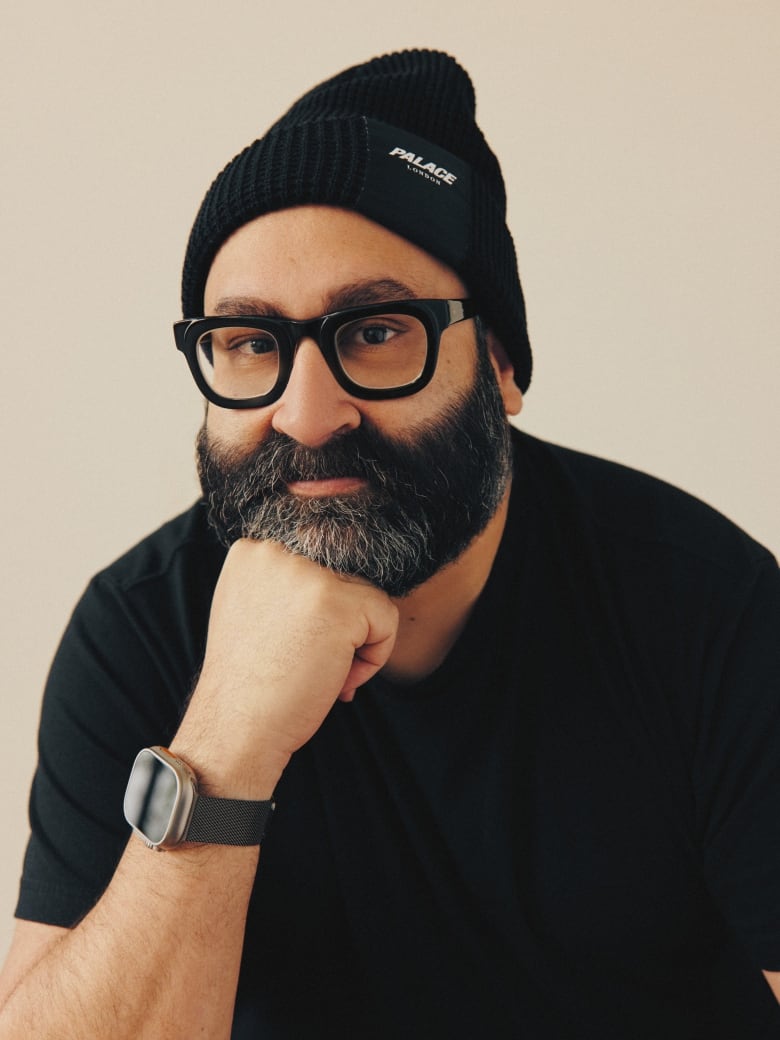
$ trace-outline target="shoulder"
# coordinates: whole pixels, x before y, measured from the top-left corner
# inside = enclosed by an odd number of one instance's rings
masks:
[[[157,529],[92,578],[72,613],[51,666],[44,703],[48,727],[58,732],[69,725],[86,726],[88,718],[113,718],[125,713],[126,726],[139,734],[142,730],[135,716],[141,703],[168,714],[157,718],[157,729],[168,731],[180,714],[182,698],[187,695],[203,652],[212,596],[225,553],[208,527],[204,508],[197,504]]]
[[[187,645],[187,658],[197,651],[198,641],[206,629],[211,600],[226,553],[208,524],[206,507],[200,501],[181,514],[166,522],[92,577],[75,608],[66,632],[65,649],[74,642],[92,647],[143,644],[147,651],[150,647]]]
[[[556,515],[556,523],[587,527],[595,538],[615,551],[648,558],[673,560],[677,563],[739,575],[777,567],[772,554],[720,512],[694,496],[660,479],[618,463],[552,444],[520,433],[515,441],[520,482],[526,481],[541,511]]]
[[[224,559],[225,551],[208,525],[206,510],[203,501],[198,501],[185,511],[165,523],[141,540],[95,576],[92,583],[112,585],[127,592],[149,583],[159,583],[180,572],[196,574],[218,572]]]

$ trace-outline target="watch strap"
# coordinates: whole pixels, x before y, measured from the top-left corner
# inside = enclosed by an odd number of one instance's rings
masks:
[[[202,796],[197,796],[189,826],[183,840],[189,842],[241,846],[261,845],[267,823],[275,807],[274,801],[249,801]]]

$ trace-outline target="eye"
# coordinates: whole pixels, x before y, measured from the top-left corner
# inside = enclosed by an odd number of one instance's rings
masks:
[[[253,331],[251,335],[244,335],[232,337],[225,345],[225,349],[249,357],[260,356],[277,351],[277,344],[275,339],[269,335]]]
[[[382,345],[387,343],[397,332],[386,325],[380,324],[367,324],[353,329],[353,338],[368,345]]]
[[[402,316],[384,314],[348,323],[340,328],[337,335],[337,345],[340,350],[356,350],[386,346],[393,340],[407,331],[408,321],[404,320]]]
[[[219,327],[204,335],[199,342],[199,355],[206,366],[223,370],[229,367],[234,370],[254,369],[271,367],[275,369],[278,364],[279,352],[277,339],[267,330],[242,326]]]

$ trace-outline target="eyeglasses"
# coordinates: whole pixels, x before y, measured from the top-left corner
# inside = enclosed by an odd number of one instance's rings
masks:
[[[177,348],[184,353],[196,383],[208,401],[225,408],[240,409],[266,406],[280,398],[289,380],[298,343],[305,337],[314,338],[337,383],[352,396],[364,399],[389,399],[411,395],[422,389],[432,378],[437,362],[440,336],[449,326],[476,315],[472,300],[420,300],[416,299],[373,304],[341,310],[304,321],[256,316],[224,316],[189,319],[173,324]]]

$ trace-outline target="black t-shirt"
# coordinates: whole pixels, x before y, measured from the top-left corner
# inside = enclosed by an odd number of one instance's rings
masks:
[[[780,1012],[759,970],[780,970],[780,579],[772,556],[714,511],[672,487],[635,472],[518,434],[511,510],[493,572],[463,634],[441,668],[420,684],[398,687],[378,676],[350,704],[336,703],[317,735],[292,759],[277,789],[277,811],[265,841],[248,918],[233,1037],[526,1037],[532,1040],[706,1040],[780,1037]],[[91,907],[109,880],[127,839],[121,798],[137,749],[172,738],[202,657],[211,595],[224,557],[198,504],[151,536],[93,580],[73,616],[52,667],[44,703],[38,765],[31,798],[32,829],[17,912],[20,917],[71,927]]]

